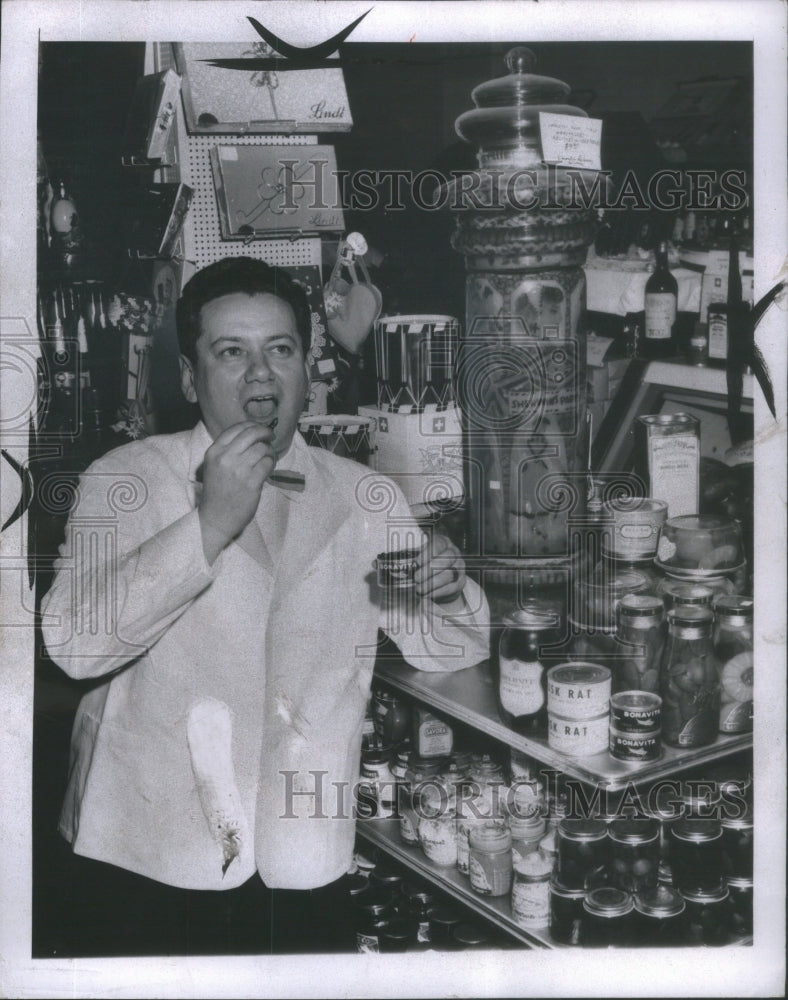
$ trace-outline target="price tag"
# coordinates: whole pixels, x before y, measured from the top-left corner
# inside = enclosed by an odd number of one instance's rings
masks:
[[[543,157],[544,161],[564,166],[597,170],[601,169],[600,145],[601,139],[602,120],[583,117],[540,112],[539,117]]]

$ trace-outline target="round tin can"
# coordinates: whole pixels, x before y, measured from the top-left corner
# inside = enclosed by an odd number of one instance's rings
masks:
[[[611,728],[624,733],[659,733],[661,726],[661,712],[662,698],[653,692],[639,691],[625,691],[612,695],[610,703],[610,718]]]
[[[591,718],[568,718],[553,714],[548,715],[548,744],[550,748],[569,756],[584,757],[595,755],[608,749],[609,741],[609,723],[607,709],[604,714]]]
[[[636,764],[646,761],[654,761],[659,759],[662,753],[660,730],[649,732],[628,732],[615,729],[611,723],[609,730],[609,743],[608,748],[612,757],[623,762]]]
[[[565,719],[592,719],[608,712],[611,690],[611,672],[607,667],[581,661],[556,665],[548,670],[547,676],[548,684],[548,713]]]

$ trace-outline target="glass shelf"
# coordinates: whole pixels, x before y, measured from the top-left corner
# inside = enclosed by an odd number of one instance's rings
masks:
[[[752,733],[720,737],[712,744],[703,748],[680,749],[665,747],[659,760],[642,764],[629,764],[612,758],[607,752],[580,759],[569,757],[550,748],[545,737],[520,735],[505,725],[499,718],[494,680],[488,662],[454,672],[427,672],[417,670],[400,661],[379,661],[376,666],[376,678],[473,728],[522,752],[568,776],[613,792],[629,786],[650,783],[702,764],[718,760],[752,746]]]

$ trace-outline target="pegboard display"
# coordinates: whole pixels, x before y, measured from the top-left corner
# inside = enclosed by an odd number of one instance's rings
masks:
[[[321,266],[321,241],[319,237],[266,239],[256,239],[249,242],[222,239],[209,151],[218,145],[308,145],[317,143],[316,135],[299,134],[245,135],[231,134],[189,135],[185,127],[182,106],[176,116],[178,167],[162,168],[160,181],[180,180],[193,188],[193,200],[183,231],[183,255],[196,270],[222,257],[241,254],[263,260],[274,266],[290,267],[314,265]],[[146,55],[146,72],[155,72],[176,67],[171,43],[154,43]]]

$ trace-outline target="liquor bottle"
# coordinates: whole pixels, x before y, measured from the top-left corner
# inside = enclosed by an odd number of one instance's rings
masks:
[[[666,241],[660,241],[656,256],[656,267],[648,279],[645,290],[645,325],[642,341],[642,355],[647,358],[665,358],[675,353],[673,333],[677,312],[678,285],[668,266]]]
[[[739,263],[738,239],[735,226],[727,219],[724,226],[728,236],[728,269],[727,296],[725,302],[715,302],[710,304],[708,313],[709,335],[709,344],[708,355],[711,360],[726,363],[729,355],[731,330],[742,310],[742,284]]]

